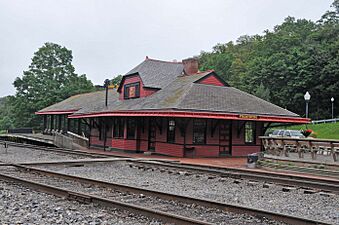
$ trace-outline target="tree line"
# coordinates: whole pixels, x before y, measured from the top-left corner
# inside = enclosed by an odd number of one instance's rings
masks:
[[[311,94],[310,109],[310,118],[315,119],[331,118],[331,96],[335,99],[336,116],[339,112],[339,0],[335,0],[332,5],[332,10],[328,11],[316,22],[304,19],[296,19],[292,17],[287,17],[282,24],[275,26],[272,31],[266,30],[263,35],[243,36],[239,37],[235,43],[231,42],[214,45],[212,52],[201,52],[199,56],[201,70],[213,69],[226,81],[232,86],[255,95],[303,116],[305,103],[303,96],[307,90]],[[16,95],[0,98],[0,130],[16,127],[28,127],[39,128],[42,121],[40,117],[33,113],[76,94],[95,91],[95,87],[85,74],[81,75],[76,74],[72,61],[72,51],[55,43],[46,43],[35,52],[28,70],[24,71],[22,76],[16,78],[13,84],[16,89]],[[121,75],[111,80],[115,85],[120,83]]]
[[[34,113],[48,106],[56,103],[76,94],[94,91],[95,89],[91,81],[87,79],[86,75],[79,75],[75,73],[75,69],[72,63],[72,52],[66,48],[54,43],[46,43],[35,52],[28,70],[24,71],[22,77],[17,77],[13,84],[17,93],[13,96],[8,96],[1,99],[0,104],[0,130],[21,127],[28,127],[39,128],[42,121],[42,117]]]
[[[331,118],[331,96],[335,99],[336,116],[339,111],[339,25],[339,0],[335,0],[332,5],[332,10],[327,12],[316,22],[304,19],[296,19],[292,17],[287,17],[282,24],[275,26],[273,31],[266,30],[263,35],[243,36],[239,37],[235,43],[231,42],[214,45],[212,52],[203,52],[199,55],[201,70],[213,69],[232,86],[255,95],[301,115],[305,115],[305,104],[304,95],[307,90],[311,94],[310,109],[310,117],[314,119]]]

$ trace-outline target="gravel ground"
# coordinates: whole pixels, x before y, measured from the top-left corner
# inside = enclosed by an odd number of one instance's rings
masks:
[[[71,154],[52,152],[50,151],[36,150],[28,148],[9,146],[9,147],[6,154],[5,149],[0,149],[0,161],[5,162],[12,162],[14,163],[36,161],[50,161],[63,160],[80,159],[91,158],[89,157]]]
[[[140,165],[124,162],[117,162],[109,164],[102,164],[90,165],[83,167],[48,167],[49,169],[64,173],[124,184],[155,190],[194,197],[216,200],[222,202],[229,203],[288,214],[322,221],[335,224],[339,224],[339,196],[318,193],[312,194],[305,194],[303,189],[293,189],[282,191],[283,187],[279,185],[267,185],[262,182],[253,182],[245,180],[239,180],[211,175],[193,173],[189,171],[179,170],[164,167],[146,166],[142,169]]]
[[[0,224],[92,224],[129,224],[133,225],[146,224],[161,224],[158,222],[141,216],[137,216],[125,211],[102,207],[91,204],[82,204],[75,201],[70,201],[50,195],[34,191],[14,184],[0,181]]]
[[[209,222],[214,224],[243,225],[278,225],[284,224],[264,218],[258,218],[243,214],[237,214],[213,208],[199,206],[195,204],[188,204],[172,200],[167,200],[143,194],[135,194],[128,192],[123,192],[86,183],[81,183],[76,180],[53,177],[30,171],[24,171],[9,167],[3,167],[1,171],[3,173],[22,178],[27,179],[73,191],[90,194],[104,198],[141,206],[175,214]]]

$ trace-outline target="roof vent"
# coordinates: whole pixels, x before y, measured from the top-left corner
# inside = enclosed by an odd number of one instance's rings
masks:
[[[190,58],[182,60],[182,62],[184,66],[184,72],[186,75],[190,75],[198,73],[198,62],[197,58]]]

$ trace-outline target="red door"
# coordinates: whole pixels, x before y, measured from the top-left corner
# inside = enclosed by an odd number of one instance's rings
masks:
[[[230,121],[221,121],[219,127],[219,155],[222,156],[226,156],[231,155],[232,137],[232,122]]]
[[[149,120],[149,129],[148,146],[148,150],[153,152],[155,151],[156,137],[156,124],[155,119],[151,118]]]

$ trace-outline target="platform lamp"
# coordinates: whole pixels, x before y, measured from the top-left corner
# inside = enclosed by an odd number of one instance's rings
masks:
[[[308,118],[309,110],[309,102],[311,98],[311,96],[308,91],[307,91],[304,96],[304,97],[306,104],[306,118]]]
[[[331,100],[332,106],[332,121],[334,118],[334,99],[332,96]]]

